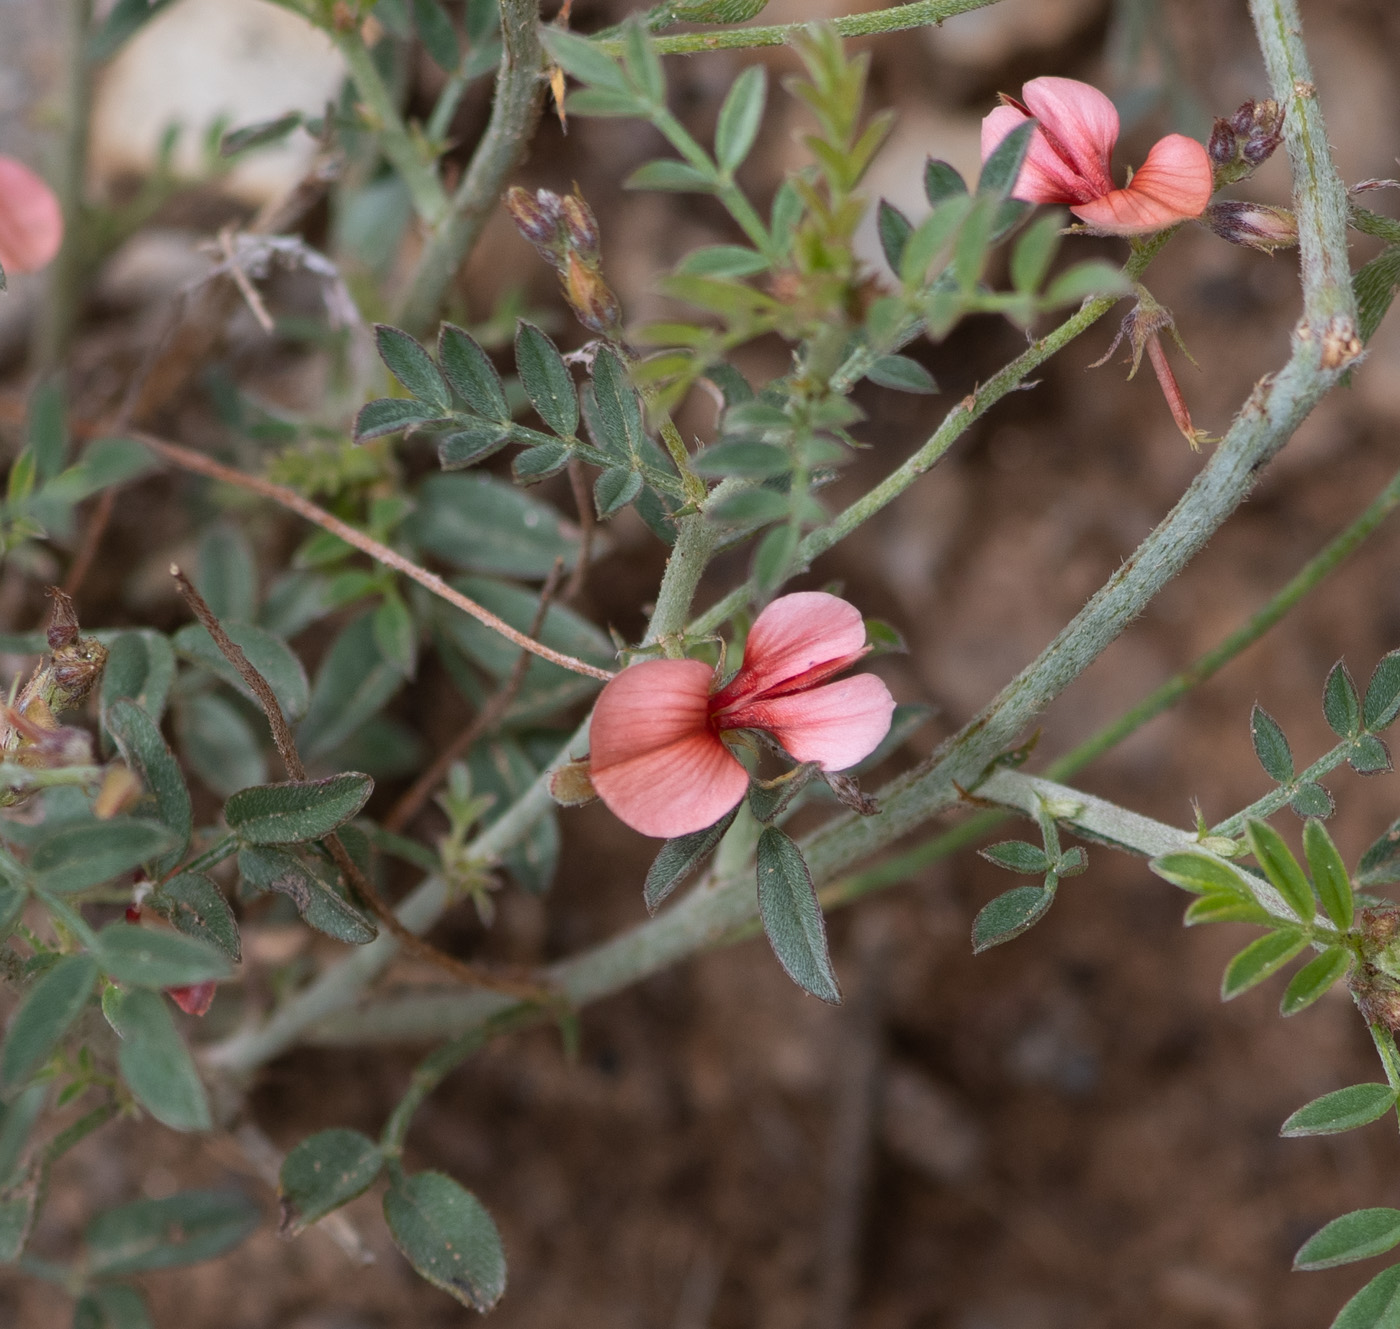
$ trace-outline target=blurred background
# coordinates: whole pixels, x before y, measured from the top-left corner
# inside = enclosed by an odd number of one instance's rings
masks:
[[[547,1029],[499,1040],[432,1097],[410,1136],[410,1158],[469,1184],[498,1220],[511,1266],[498,1329],[600,1326],[928,1329],[1291,1329],[1323,1325],[1374,1269],[1289,1274],[1292,1252],[1321,1224],[1346,1209],[1395,1202],[1400,1146],[1383,1123],[1333,1139],[1279,1140],[1283,1117],[1327,1089],[1379,1077],[1364,1027],[1341,989],[1287,1024],[1277,1016],[1278,979],[1222,1008],[1219,974],[1249,928],[1181,929],[1183,898],[1128,857],[1091,847],[1089,864],[1030,935],[973,960],[968,931],[977,908],[1013,882],[967,851],[831,920],[834,959],[851,1001],[829,1010],[790,985],[760,939],[703,957],[584,1012],[577,1059]],[[830,585],[904,633],[910,653],[878,662],[898,697],[936,708],[909,750],[921,755],[972,715],[1049,640],[1168,510],[1202,463],[1177,432],[1152,377],[1105,363],[1114,320],[1096,327],[972,429],[935,471],[816,567],[804,585]],[[317,147],[306,134],[226,168],[206,147],[212,131],[325,105],[344,77],[330,44],[293,14],[258,0],[175,0],[105,67],[91,99],[88,199],[116,218],[76,317],[67,360],[72,409],[95,418],[111,410],[221,226],[245,224],[305,176]],[[899,113],[867,188],[918,216],[924,158],[934,154],[975,176],[980,117],[1029,78],[1053,72],[1101,85],[1122,109],[1119,173],[1170,128],[1205,138],[1212,119],[1268,92],[1243,0],[1007,0],[929,30],[870,40],[870,107]],[[1032,770],[1085,737],[1225,636],[1355,516],[1400,466],[1400,321],[1391,316],[1350,385],[1323,402],[1207,551],[1046,715]],[[61,1253],[93,1209],[182,1186],[239,1182],[268,1207],[264,1230],[220,1262],[144,1279],[160,1329],[446,1329],[469,1314],[416,1278],[391,1246],[369,1194],[346,1209],[374,1260],[362,1264],[320,1230],[279,1243],[272,1194],[235,1136],[185,1137],[127,1122],[94,1136],[61,1163],[36,1246]],[[1270,787],[1249,746],[1249,710],[1257,700],[1285,726],[1301,766],[1331,745],[1319,702],[1326,671],[1343,656],[1359,681],[1400,639],[1400,523],[1393,520],[1288,619],[1196,693],[1079,777],[1079,784],[1164,821],[1221,820]],[[1169,351],[1197,425],[1219,435],[1256,380],[1282,364],[1299,304],[1294,257],[1264,257],[1187,227],[1147,275],[1197,363]],[[605,270],[633,324],[664,311],[654,281],[694,246],[734,240],[718,208],[694,196],[622,194],[616,183],[663,148],[649,129],[626,121],[547,118],[516,183],[565,191],[576,181],[601,221]],[[561,876],[546,898],[504,891],[490,932],[460,909],[434,936],[459,953],[532,963],[572,952],[643,920],[640,885],[654,847],[595,807],[565,815]],[[232,384],[267,411],[342,430],[366,371],[353,343],[331,354],[285,321],[270,339],[245,310],[150,418],[188,444],[226,430],[219,385]],[[1388,0],[1302,5],[1321,103],[1344,180],[1394,175],[1400,146],[1400,11]],[[280,1147],[330,1125],[377,1132],[421,1048],[299,1049],[266,1069],[250,1117]],[[162,569],[195,539],[186,483],[159,476],[124,491],[79,604],[85,625],[181,621]],[[976,317],[940,345],[913,348],[944,389],[931,399],[862,388],[864,451],[831,500],[854,498],[924,440],[953,403],[1023,345],[1009,324]],[[64,8],[50,0],[0,0],[0,148],[53,177],[65,122]],[[350,172],[294,224],[337,261],[366,319],[379,317],[415,246],[406,200],[390,180]],[[580,343],[543,264],[498,214],[453,296],[476,325],[528,307],[568,349]],[[618,521],[581,607],[596,622],[635,635],[664,553],[639,522]],[[0,439],[15,454],[47,277],[37,273],[0,298]],[[778,81],[797,67],[790,51],[668,58],[674,109],[704,141],[737,71],[761,58]],[[1358,777],[1345,768],[1328,781],[1338,806],[1332,832],[1349,863],[1400,813],[1400,776]],[[802,154],[803,109],[778,93],[744,183],[762,201]],[[59,1293],[0,1274],[0,1323],[45,1329],[69,1314]],[[50,568],[0,571],[1,627],[32,627]],[[440,736],[446,686],[427,676],[396,707],[429,754]],[[260,510],[247,513],[270,574],[304,532]],[[490,109],[486,79],[469,88],[449,129],[464,161]],[[400,71],[410,111],[425,116],[445,75],[422,53]],[[1235,195],[1286,205],[1289,177],[1281,153]],[[771,0],[764,23],[849,13],[836,0]],[[584,33],[625,17],[631,5],[578,0],[571,21]],[[320,289],[291,276],[272,290],[281,314],[315,309]],[[774,342],[745,351],[749,379],[784,372],[786,350]],[[744,574],[744,554],[717,562],[701,600],[714,599]],[[681,418],[687,436],[706,435],[713,409],[697,400]],[[1079,239],[1073,256],[1123,257],[1122,242]],[[863,242],[872,273],[885,272],[871,228]],[[405,963],[390,981],[436,981]]]

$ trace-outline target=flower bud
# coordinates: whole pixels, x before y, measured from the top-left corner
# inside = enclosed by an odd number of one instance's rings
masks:
[[[588,330],[601,335],[607,335],[618,327],[621,311],[618,301],[599,272],[581,261],[577,253],[570,251],[567,258],[567,266],[562,274],[566,296],[578,319]]]
[[[1200,221],[1217,235],[1231,243],[1271,254],[1275,249],[1293,247],[1298,243],[1298,230],[1296,218],[1290,210],[1251,202],[1225,201],[1209,205]]]
[[[1246,101],[1230,118],[1216,118],[1207,151],[1215,171],[1215,182],[1217,187],[1246,177],[1272,154],[1282,140],[1283,108],[1270,98],[1256,103],[1253,99]]]
[[[564,763],[551,773],[549,781],[549,792],[555,802],[566,807],[582,806],[596,800],[598,796],[592,784],[587,759]]]
[[[557,265],[560,246],[560,197],[542,188],[533,195],[522,187],[514,186],[505,195],[505,205],[522,236],[535,246],[545,258]]]
[[[585,262],[596,263],[600,257],[600,235],[597,222],[587,203],[577,191],[577,186],[575,192],[558,200],[560,218],[566,239],[571,248],[577,250]]]

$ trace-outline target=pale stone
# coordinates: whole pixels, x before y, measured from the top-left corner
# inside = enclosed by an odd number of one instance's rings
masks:
[[[172,123],[182,126],[173,164],[179,174],[196,178],[204,174],[203,143],[210,126],[222,119],[229,129],[273,119],[292,109],[318,115],[337,96],[344,77],[344,64],[329,37],[296,15],[261,0],[183,0],[147,23],[104,72],[93,104],[91,161],[93,174],[99,186],[127,174],[148,174],[155,166],[160,140]],[[315,153],[315,143],[300,131],[281,144],[258,150],[221,180],[222,189],[256,205],[281,196],[302,178]]]

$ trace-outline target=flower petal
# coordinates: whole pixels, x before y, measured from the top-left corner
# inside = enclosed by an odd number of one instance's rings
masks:
[[[805,686],[846,666],[863,653],[865,646],[865,625],[859,610],[841,598],[822,592],[800,592],[778,598],[759,614],[748,636],[743,665],[731,682],[712,699],[711,710],[715,714],[763,695],[778,695],[789,689],[784,685]]]
[[[1174,133],[1156,143],[1128,187],[1071,209],[1078,217],[1103,231],[1123,235],[1152,232],[1202,214],[1213,192],[1213,174],[1207,151],[1199,141]]]
[[[840,771],[854,765],[873,752],[889,731],[895,703],[884,682],[872,674],[863,674],[792,695],[753,703],[731,717],[733,723],[769,731],[795,760],[816,762],[827,770]]]
[[[63,234],[63,217],[56,195],[42,179],[25,165],[10,157],[0,156],[0,266],[8,273],[28,272],[42,267],[52,260],[60,248]]]
[[[748,786],[748,774],[709,727],[708,716],[709,688],[714,676],[710,667],[698,660],[657,660],[640,663],[621,672],[606,685],[595,708],[591,728],[590,772],[593,786],[606,805],[622,821],[645,835],[668,837],[689,833],[712,824],[739,802]]]
[[[1023,98],[1026,106],[1040,123],[1043,131],[1064,156],[1068,165],[1098,196],[1111,191],[1113,186],[1109,163],[1119,132],[1119,116],[1111,100],[1095,87],[1077,80],[1048,76],[1034,79],[1023,86]]]
[[[1033,135],[1012,193],[1013,197],[1027,202],[1060,204],[1077,203],[1099,197],[1095,186],[1082,178],[1073,167],[1054,150],[1038,126]],[[982,120],[981,153],[983,162],[1009,133],[1029,118],[1017,107],[1006,105],[995,108]]]

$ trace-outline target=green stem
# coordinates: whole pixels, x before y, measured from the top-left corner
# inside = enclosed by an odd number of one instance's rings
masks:
[[[988,6],[997,0],[917,0],[915,2],[867,13],[843,16],[832,20],[830,26],[842,37],[864,36],[938,24],[952,16]],[[655,47],[662,54],[691,54],[724,49],[745,49],[788,44],[810,29],[811,23],[789,23],[778,25],[731,28],[653,38]],[[623,43],[619,40],[599,40],[597,46],[615,56],[622,55]]]
[[[542,51],[538,37],[538,0],[500,0],[503,47],[490,119],[451,202],[433,222],[398,314],[398,323],[419,335],[432,327],[454,273],[477,239],[504,186],[507,175],[522,158],[534,132],[543,104],[544,84],[540,78]]]
[[[1047,779],[1064,780],[1104,754],[1211,677],[1264,634],[1367,539],[1400,502],[1400,475],[1399,471],[1365,510],[1245,623],[1122,715],[1046,767]],[[836,907],[905,879],[958,850],[980,841],[992,828],[1006,819],[1004,814],[990,811],[977,814],[959,825],[874,866],[831,883],[820,893],[824,908]]]
[[[1291,781],[1277,787],[1250,805],[1211,829],[1211,835],[1234,836],[1241,834],[1248,819],[1266,818],[1290,803],[1302,785],[1315,782],[1343,763],[1356,746],[1352,739],[1344,739],[1302,771],[1296,774]]]
[[[408,189],[416,211],[422,222],[436,227],[448,210],[449,203],[433,163],[425,153],[422,143],[410,132],[360,35],[358,28],[333,31],[334,40],[344,59],[358,95],[373,123],[381,149]]]
[[[1367,1025],[1390,1087],[1400,1093],[1400,1055],[1398,1055],[1393,1035],[1390,1030],[1383,1025],[1374,1023]]]
[[[227,835],[216,842],[201,854],[177,868],[175,872],[181,874],[203,872],[232,856],[239,849],[239,841],[235,835]]]

